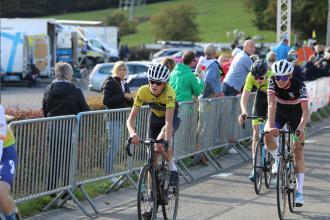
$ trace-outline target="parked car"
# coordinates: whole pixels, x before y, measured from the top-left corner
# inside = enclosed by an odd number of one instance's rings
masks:
[[[128,61],[130,62],[126,62],[128,69],[127,80],[128,84],[132,91],[136,90],[140,86],[148,83],[147,74],[146,74],[148,69],[152,64],[152,62],[146,61]],[[89,77],[89,89],[92,90],[101,92],[102,90],[103,84],[104,82],[108,77],[110,75],[115,63],[103,63],[101,64],[97,64],[92,71]]]
[[[153,54],[152,58],[152,62],[157,63],[161,62],[164,57],[170,56],[180,51],[181,50],[183,49],[181,48],[164,48],[160,50],[154,54]]]
[[[196,56],[193,62],[192,70],[193,69],[194,71],[196,67],[198,62],[199,58],[204,55],[204,54],[203,50],[192,50],[194,51]],[[174,59],[176,63],[181,63],[183,62],[182,57],[183,54],[185,50],[182,50],[178,52],[172,55],[172,56]]]

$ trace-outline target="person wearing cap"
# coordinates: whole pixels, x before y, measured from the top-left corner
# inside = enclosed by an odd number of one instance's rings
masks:
[[[228,72],[224,80],[223,81],[222,90],[224,95],[227,96],[234,96],[238,95],[241,91],[244,85],[246,77],[248,73],[253,62],[252,61],[250,57],[250,56],[254,54],[256,50],[255,46],[255,42],[252,40],[246,40],[243,47],[243,51],[239,52],[234,58],[231,64]]]
[[[17,160],[17,156],[15,144],[15,138],[12,131],[7,125],[6,118],[10,118],[7,116],[5,116],[5,111],[2,105],[0,105],[0,210],[4,214],[5,220],[14,220],[18,219],[16,211],[16,207],[15,203],[10,194],[13,186],[14,177]]]

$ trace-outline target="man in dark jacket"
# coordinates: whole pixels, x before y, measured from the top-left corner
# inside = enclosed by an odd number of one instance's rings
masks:
[[[89,111],[89,107],[87,104],[81,89],[77,88],[70,82],[72,78],[73,72],[71,65],[67,63],[62,62],[55,64],[55,75],[56,79],[48,86],[44,95],[42,107],[43,111],[44,117],[50,117],[54,116],[78,114],[80,112]]]

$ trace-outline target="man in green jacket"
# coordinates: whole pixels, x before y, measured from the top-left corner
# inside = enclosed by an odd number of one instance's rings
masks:
[[[172,72],[171,71],[169,83],[176,93],[176,98],[178,102],[187,101],[192,101],[194,96],[198,97],[200,95],[204,88],[204,83],[202,77],[200,73],[197,78],[193,73],[191,69],[192,64],[195,58],[195,53],[192,51],[188,50],[183,53],[182,57],[183,59],[183,63],[181,64],[177,64]]]

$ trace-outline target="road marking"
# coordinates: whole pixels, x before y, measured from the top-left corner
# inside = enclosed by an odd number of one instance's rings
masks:
[[[228,177],[234,174],[232,173],[220,173],[218,174],[217,174],[210,176],[214,178],[221,177]]]
[[[308,144],[315,143],[316,141],[317,140],[312,140],[308,139],[310,140],[305,140],[305,143]]]
[[[323,126],[325,127],[321,127],[321,129],[330,129],[330,126]]]

